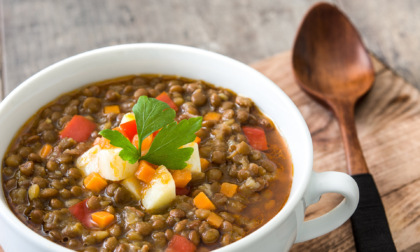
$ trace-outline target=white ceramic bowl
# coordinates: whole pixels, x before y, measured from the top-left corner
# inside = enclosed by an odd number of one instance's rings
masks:
[[[273,219],[257,230],[239,241],[217,250],[221,251],[287,251],[293,243],[315,238],[336,228],[346,221],[354,211],[358,202],[358,189],[353,179],[346,174],[335,172],[313,173],[312,168],[313,152],[310,134],[301,114],[289,98],[270,80],[255,70],[237,61],[215,53],[183,46],[163,44],[129,44],[94,50],[63,60],[39,72],[21,84],[0,103],[0,138],[2,143],[0,147],[0,154],[2,158],[15,133],[37,110],[60,95],[90,83],[127,75],[147,73],[156,73],[174,75],[203,80],[232,90],[237,93],[251,98],[263,112],[271,118],[286,141],[290,150],[294,167],[294,174],[290,196],[284,207]],[[67,251],[69,250],[43,238],[20,222],[8,207],[1,186],[0,197],[0,243],[6,252],[21,251]],[[342,194],[345,198],[341,204],[324,216],[308,222],[303,221],[305,208],[319,200],[320,194],[334,192]]]

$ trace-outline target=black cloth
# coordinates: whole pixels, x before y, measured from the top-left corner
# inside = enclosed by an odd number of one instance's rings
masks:
[[[372,252],[376,251],[381,252],[393,252],[397,250],[394,244],[382,202],[378,191],[374,181],[370,174],[360,174],[352,176],[354,178],[358,185],[360,193],[360,198],[358,206],[355,212],[351,218],[352,227],[357,251],[360,252]]]

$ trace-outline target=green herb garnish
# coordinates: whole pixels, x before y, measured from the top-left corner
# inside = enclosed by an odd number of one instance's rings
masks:
[[[135,117],[139,142],[137,149],[124,135],[119,132],[108,129],[102,130],[99,134],[108,139],[112,145],[123,148],[118,155],[123,159],[133,164],[139,160],[145,160],[156,165],[164,165],[169,169],[179,170],[186,167],[186,162],[191,156],[193,152],[193,148],[189,147],[185,148],[179,148],[182,146],[193,141],[196,137],[195,132],[201,129],[202,117],[191,118],[187,120],[183,120],[178,123],[174,121],[176,112],[165,103],[155,99],[145,96],[141,96],[133,108],[133,112]],[[161,129],[155,137],[149,150],[144,156],[141,156],[141,145],[143,140],[148,136],[159,129]]]

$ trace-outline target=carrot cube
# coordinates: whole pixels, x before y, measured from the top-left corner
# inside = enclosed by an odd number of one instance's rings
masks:
[[[207,219],[207,222],[212,226],[216,228],[219,228],[221,225],[223,221],[223,218],[221,217],[217,214],[213,212],[211,212]]]
[[[151,146],[154,138],[153,134],[151,134],[145,138],[142,142],[141,148],[142,152],[142,156],[144,151],[145,153],[147,153]],[[138,147],[138,142],[137,145]]]
[[[209,113],[205,114],[203,120],[206,121],[218,121],[220,120],[222,115],[220,113],[214,112],[207,112]]]
[[[144,160],[141,160],[139,163],[139,167],[135,174],[138,179],[146,183],[148,183],[152,180],[154,176],[156,171],[155,172],[154,166],[150,163]]]
[[[193,200],[195,206],[198,208],[202,209],[215,210],[216,208],[209,198],[202,192],[200,192]]]
[[[194,141],[194,142],[198,144],[202,141],[201,140],[197,135]]]
[[[51,153],[53,148],[52,147],[50,144],[46,144],[41,148],[39,156],[40,154],[41,158],[45,158]]]
[[[210,163],[207,159],[201,158],[200,159],[200,163],[202,171],[204,171],[208,168]]]
[[[139,140],[138,135],[137,133],[133,138],[131,142],[134,146],[138,149]]]
[[[144,155],[147,154],[147,153],[150,148],[154,138],[154,134],[151,134],[145,138],[142,142],[141,151],[143,152],[140,154]],[[138,134],[136,134],[133,138],[131,142],[137,148],[138,148],[139,142]]]
[[[184,169],[182,170],[176,170],[172,171],[172,176],[174,180],[175,184],[177,188],[183,188],[191,181],[192,177],[191,171],[189,170]]]
[[[117,114],[120,113],[120,109],[118,105],[111,105],[109,106],[105,106],[104,109],[104,114],[108,114],[113,113]]]
[[[235,184],[233,184],[225,182],[226,183],[222,183],[220,191],[222,193],[226,196],[228,197],[232,197],[236,194],[238,186]]]
[[[91,215],[93,222],[95,222],[99,228],[104,228],[108,226],[115,218],[114,215],[108,212],[104,211],[101,211],[93,213]]]
[[[107,186],[107,181],[101,177],[98,173],[94,172],[85,177],[84,182],[85,188],[98,193],[99,192]]]

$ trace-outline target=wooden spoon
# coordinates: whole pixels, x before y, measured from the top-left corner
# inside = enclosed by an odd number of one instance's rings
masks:
[[[321,3],[313,6],[306,15],[297,34],[293,50],[292,60],[294,72],[297,82],[303,90],[332,109],[339,122],[345,149],[348,171],[358,184],[360,192],[360,199],[358,207],[351,219],[357,251],[396,251],[392,238],[381,199],[373,179],[369,172],[357,135],[354,118],[354,110],[357,100],[371,88],[374,80],[374,71],[368,54],[357,31],[346,17],[335,6],[325,3]]]

